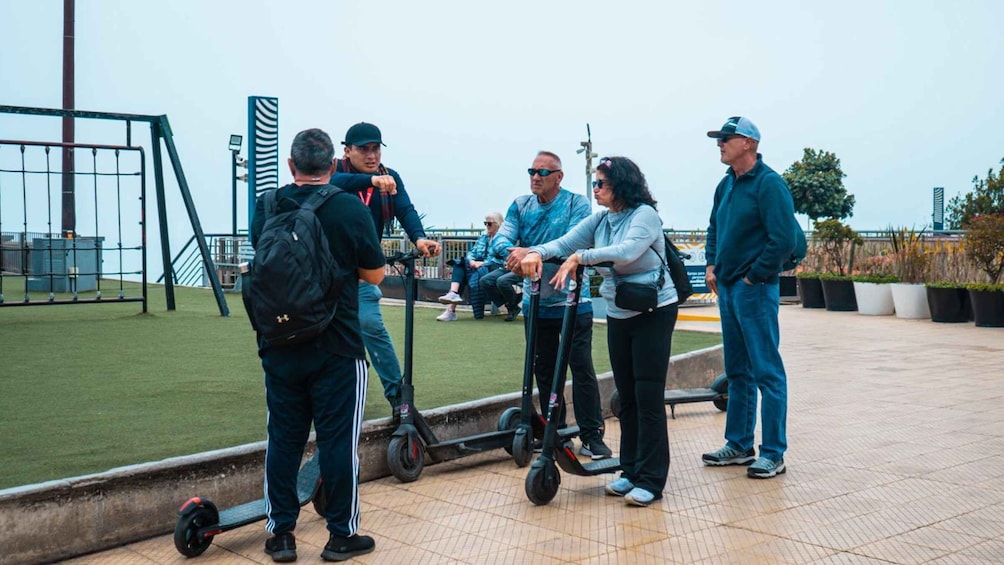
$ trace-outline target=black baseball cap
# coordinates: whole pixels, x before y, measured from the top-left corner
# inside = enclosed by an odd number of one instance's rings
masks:
[[[382,141],[381,133],[379,129],[376,125],[364,122],[360,122],[350,127],[345,135],[345,139],[341,144],[349,146],[361,146],[372,143],[378,143],[381,145],[386,146]]]

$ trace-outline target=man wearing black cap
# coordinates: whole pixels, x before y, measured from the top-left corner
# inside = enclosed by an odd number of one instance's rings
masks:
[[[703,454],[702,459],[707,466],[748,465],[747,476],[754,478],[770,478],[785,472],[787,390],[786,375],[779,351],[779,272],[795,248],[797,227],[791,194],[782,177],[762,162],[758,147],[761,137],[758,129],[747,117],[730,117],[720,130],[710,131],[706,135],[716,139],[721,161],[730,167],[716,189],[707,233],[706,252],[707,259],[706,280],[708,288],[718,295],[729,397],[725,433],[726,445],[716,451]],[[758,389],[761,395],[762,442],[758,459],[754,450]]]
[[[438,243],[427,239],[420,218],[411,201],[397,172],[384,166],[381,161],[382,136],[378,127],[369,123],[361,122],[350,127],[345,135],[343,159],[335,160],[336,171],[330,182],[346,191],[355,193],[370,211],[379,239],[391,233],[393,221],[396,218],[418,250],[426,257],[438,255],[440,249]],[[384,325],[379,304],[382,294],[378,286],[359,281],[359,316],[363,339],[371,361],[381,380],[385,396],[393,407],[397,407],[402,377],[401,369],[390,337]]]

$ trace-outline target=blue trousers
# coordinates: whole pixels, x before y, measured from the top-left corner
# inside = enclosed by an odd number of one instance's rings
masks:
[[[744,451],[754,447],[754,432],[757,421],[757,391],[761,396],[762,442],[758,455],[777,461],[781,460],[787,448],[786,431],[787,396],[786,374],[779,351],[779,283],[749,285],[740,280],[734,283],[718,284],[719,296],[718,300],[722,326],[725,370],[728,378],[728,404],[725,437],[729,446]]]
[[[384,325],[380,308],[380,301],[382,293],[379,287],[359,280],[359,316],[362,336],[364,344],[369,354],[370,360],[380,379],[384,389],[384,395],[393,406],[395,399],[399,396],[402,373],[400,366],[391,338]]]
[[[266,530],[275,535],[295,530],[300,507],[297,492],[297,474],[312,422],[315,429],[322,483],[327,502],[325,519],[330,533],[346,537],[355,534],[359,525],[358,477],[359,473],[358,442],[363,419],[368,374],[365,360],[347,358],[306,344],[302,347],[268,350],[262,359],[265,376],[268,433],[265,461]]]

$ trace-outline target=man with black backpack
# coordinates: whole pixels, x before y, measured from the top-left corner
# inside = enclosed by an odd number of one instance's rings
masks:
[[[266,530],[274,535],[265,543],[265,552],[278,562],[297,560],[294,532],[299,512],[296,478],[312,422],[315,427],[324,495],[328,503],[325,517],[330,538],[321,555],[324,560],[340,561],[374,550],[373,538],[359,535],[358,460],[357,447],[365,401],[368,373],[359,321],[358,286],[361,280],[376,286],[383,280],[385,259],[364,206],[357,198],[328,184],[333,171],[334,147],[327,133],[311,128],[295,135],[288,163],[294,182],[258,197],[249,234],[256,253],[243,289],[245,304],[258,335],[259,351],[265,375],[268,432],[265,468]]]
[[[439,254],[439,244],[427,238],[419,216],[413,205],[397,172],[382,164],[382,136],[378,127],[371,123],[361,122],[350,127],[345,135],[343,159],[336,160],[332,183],[357,197],[367,209],[378,239],[391,234],[393,222],[397,220],[417,249],[427,258]],[[371,361],[381,380],[385,396],[395,410],[399,406],[400,385],[402,378],[401,368],[390,337],[384,325],[380,308],[381,291],[377,285],[372,285],[364,281],[359,284],[359,313],[363,339]]]
[[[758,147],[761,137],[758,129],[747,117],[730,117],[720,130],[710,131],[706,135],[717,140],[721,163],[730,166],[715,192],[706,241],[706,280],[708,288],[717,294],[721,318],[725,371],[728,378],[728,403],[725,433],[726,444],[718,450],[703,454],[702,459],[707,466],[748,465],[747,476],[754,478],[770,478],[785,472],[787,390],[785,369],[779,351],[779,274],[794,254],[801,231],[795,219],[791,193],[781,176],[763,163]],[[758,390],[761,396],[762,442],[757,458],[754,448]]]

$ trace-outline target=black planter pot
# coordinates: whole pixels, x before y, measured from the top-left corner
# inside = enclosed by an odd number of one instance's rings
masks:
[[[820,279],[808,278],[797,278],[798,290],[803,308],[825,308],[826,304]]]
[[[823,293],[825,300],[825,307],[827,311],[845,311],[843,312],[858,311],[857,303],[852,280],[824,279],[821,280]]]
[[[981,327],[1004,327],[1004,291],[989,291],[969,290],[972,309],[975,325]]]
[[[791,297],[798,296],[796,276],[784,275],[779,277],[779,285],[780,297]]]
[[[964,323],[973,320],[969,291],[962,287],[951,288],[927,287],[926,292],[932,321],[942,323]]]

